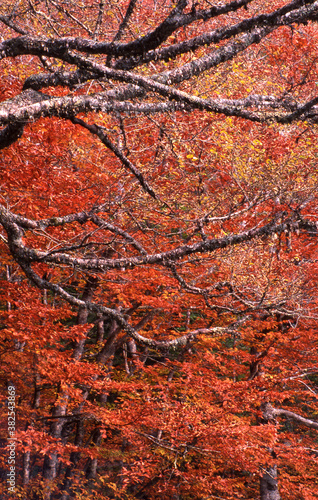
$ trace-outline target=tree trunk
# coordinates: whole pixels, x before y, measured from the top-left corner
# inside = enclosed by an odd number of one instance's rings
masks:
[[[260,480],[260,500],[280,500],[281,498],[278,489],[277,470],[277,466],[275,465],[271,467],[268,467],[261,477]]]
[[[71,464],[67,468],[65,473],[65,477],[63,485],[63,492],[60,500],[69,500],[70,496],[69,492],[72,484],[72,480],[75,472],[75,468],[81,456],[81,452],[76,451],[71,453],[70,460]],[[74,444],[81,447],[83,440],[84,430],[83,421],[79,420],[76,426],[76,433],[75,437]]]
[[[45,500],[50,500],[51,497],[50,484],[57,476],[59,463],[58,454],[55,453],[45,456],[43,467],[43,476],[47,481],[47,490],[45,493]],[[52,413],[52,417],[63,417],[67,412],[69,396],[66,389],[59,396],[61,403],[55,407]],[[50,434],[57,439],[61,439],[63,427],[65,423],[65,419],[61,418],[56,418],[51,425]],[[98,283],[94,278],[87,281],[82,297],[82,300],[87,301],[91,300]],[[83,354],[86,340],[86,337],[79,341],[75,347],[73,357],[76,360],[80,360]],[[88,315],[88,310],[85,308],[79,308],[77,319],[77,324],[81,325],[87,323]],[[86,399],[87,395],[83,398]]]
[[[23,484],[24,486],[28,484],[30,479],[30,461],[31,455],[30,451],[28,451],[23,453],[23,467],[22,472]]]
[[[277,466],[276,464],[272,465],[272,466],[264,468],[262,476],[260,478],[260,500],[281,500],[281,498],[278,489]],[[275,420],[271,411],[271,405],[267,402],[263,402],[260,407],[261,409],[263,418],[266,423],[275,421]],[[274,460],[276,458],[276,454],[274,450],[271,450],[271,455]]]
[[[96,477],[98,461],[97,458],[88,458],[88,460],[86,466],[86,478],[90,480],[95,479]],[[96,446],[100,445],[102,437],[99,428],[97,428],[94,433],[93,438],[92,440],[95,446]]]

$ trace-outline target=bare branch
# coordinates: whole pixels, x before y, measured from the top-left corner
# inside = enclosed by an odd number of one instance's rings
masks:
[[[134,11],[137,0],[130,0],[124,17],[113,40],[113,42],[120,40],[120,39],[123,34],[125,30]]]
[[[83,120],[76,118],[69,118],[75,124],[77,124],[90,131],[94,135],[98,136],[101,141],[106,147],[112,151],[121,162],[125,168],[129,170],[137,179],[139,183],[142,187],[152,198],[157,199],[157,196],[144,177],[137,167],[131,162],[117,146],[112,143],[106,133],[103,129],[95,124],[91,125],[87,124]]]
[[[276,419],[276,417],[281,416],[293,419],[293,420],[306,426],[310,428],[318,429],[318,422],[312,420],[301,416],[295,413],[288,410],[275,408],[269,403],[264,403],[260,406],[262,411],[265,419],[270,421]]]

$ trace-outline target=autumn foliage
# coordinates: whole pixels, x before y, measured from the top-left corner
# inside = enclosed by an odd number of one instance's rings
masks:
[[[3,0],[0,7],[0,190],[1,418],[0,499],[60,500],[207,499],[312,500],[317,497],[318,365],[317,309],[318,248],[317,89],[318,1],[241,0],[212,3],[207,1],[122,0],[118,1]],[[8,386],[16,389],[16,480],[14,492],[8,490]]]

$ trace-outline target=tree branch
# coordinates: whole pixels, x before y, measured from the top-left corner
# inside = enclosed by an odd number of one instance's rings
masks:
[[[263,414],[265,419],[269,421],[274,420],[277,416],[281,416],[293,419],[293,420],[306,426],[310,428],[318,429],[318,422],[312,420],[301,416],[293,412],[283,409],[279,409],[275,408],[269,403],[262,403],[261,408]]]

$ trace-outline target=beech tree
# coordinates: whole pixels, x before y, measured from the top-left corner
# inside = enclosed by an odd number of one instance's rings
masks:
[[[316,129],[318,117],[317,68],[317,37],[318,0],[238,0],[213,3],[208,1],[110,0],[3,0],[0,9],[0,106],[1,196],[0,213],[1,289],[2,425],[2,448],[7,446],[6,386],[15,387],[17,396],[16,447],[16,480],[14,498],[43,499],[251,499],[314,499],[317,491],[317,230],[317,158]],[[2,454],[3,500],[13,495],[6,483],[7,453]]]

